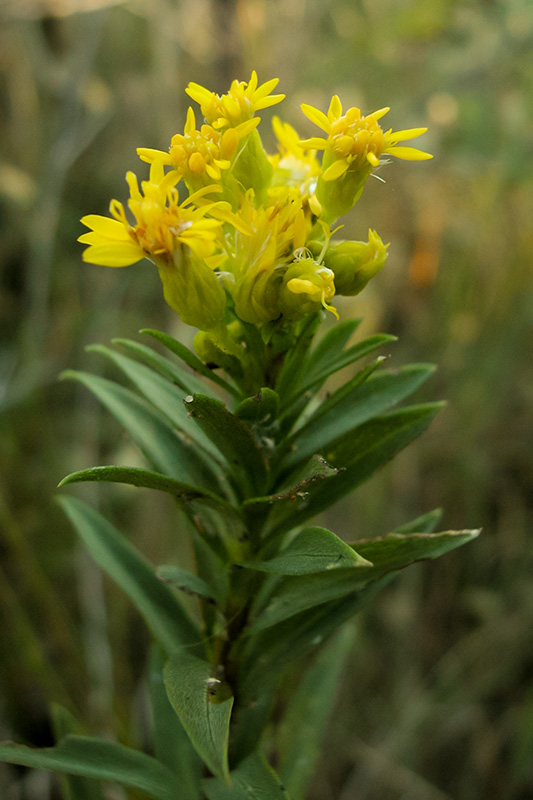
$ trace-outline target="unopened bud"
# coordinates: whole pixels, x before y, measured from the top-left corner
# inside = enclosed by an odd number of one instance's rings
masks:
[[[373,276],[377,274],[383,267],[388,257],[387,248],[377,233],[370,229],[367,243],[358,241],[339,241],[329,245],[324,257],[324,263],[334,274],[335,287],[337,295],[352,296],[362,291]],[[320,242],[310,242],[308,246],[314,255],[318,255],[323,246]]]

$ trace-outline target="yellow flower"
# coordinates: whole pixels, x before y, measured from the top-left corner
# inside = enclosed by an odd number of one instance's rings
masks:
[[[285,98],[284,94],[270,95],[273,90],[277,85],[280,79],[273,79],[259,86],[257,75],[254,69],[249,82],[233,80],[228,93],[221,96],[193,82],[189,83],[186,92],[194,100],[199,103],[203,115],[209,124],[218,129],[226,127],[235,127],[253,117],[256,111],[275,105]]]
[[[193,109],[189,107],[183,134],[177,134],[172,137],[170,149],[166,152],[150,148],[137,148],[137,152],[141,160],[150,163],[157,159],[164,165],[170,166],[186,179],[202,177],[211,181],[221,179],[221,171],[230,167],[232,158],[236,152],[239,141],[257,126],[260,118],[250,119],[222,132],[205,123],[198,132],[196,128],[196,121]]]
[[[227,266],[231,273],[227,286],[234,299],[237,316],[248,323],[261,324],[277,318],[280,314],[278,303],[279,283],[282,277],[280,272],[293,258],[294,251],[303,247],[311,227],[306,218],[298,191],[289,187],[268,190],[270,205],[255,208],[253,192],[248,192],[240,209],[240,216],[245,226],[251,231],[251,235],[235,235],[233,251],[228,259]]]
[[[340,99],[335,95],[331,101],[327,115],[312,106],[305,104],[301,106],[304,114],[327,134],[329,138],[315,137],[304,140],[300,144],[304,147],[327,151],[329,156],[327,166],[322,176],[324,181],[333,181],[342,176],[356,162],[365,162],[372,167],[378,167],[381,154],[389,154],[405,160],[423,160],[432,158],[432,155],[409,146],[399,146],[400,142],[415,138],[426,132],[427,128],[415,128],[394,132],[390,129],[384,133],[378,122],[390,109],[384,108],[362,117],[360,109],[352,107],[343,114]]]
[[[208,203],[197,208],[193,204],[201,200],[206,194],[220,190],[217,186],[206,187],[190,196],[180,206],[178,190],[174,187],[180,178],[179,171],[171,171],[165,175],[162,161],[156,160],[151,164],[149,181],[143,181],[141,193],[135,173],[129,171],[126,177],[130,190],[129,209],[135,220],[133,225],[128,221],[123,204],[116,200],[111,200],[110,211],[113,219],[98,215],[87,215],[80,220],[92,231],[82,235],[78,241],[89,245],[82,255],[85,262],[112,267],[126,267],[146,257],[159,266],[170,263],[176,249],[185,244],[198,256],[204,258],[212,255],[216,248],[216,242],[221,230],[221,223],[216,219],[206,219],[205,215],[216,207],[217,203]]]
[[[278,117],[274,117],[272,121],[274,132],[278,140],[278,146],[279,154],[269,157],[274,170],[273,184],[294,186],[298,188],[302,196],[307,199],[312,195],[316,187],[316,182],[321,170],[321,166],[315,155],[316,151],[303,149],[300,144],[300,138],[296,130],[289,124],[281,121]]]

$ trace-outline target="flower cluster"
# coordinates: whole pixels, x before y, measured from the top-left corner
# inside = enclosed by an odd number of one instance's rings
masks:
[[[126,177],[130,189],[129,216],[119,201],[111,201],[111,218],[90,214],[81,220],[91,230],[79,239],[88,246],[82,257],[89,263],[122,268],[147,257],[159,270],[166,300],[185,322],[205,332],[198,340],[198,352],[214,352],[243,361],[247,347],[246,325],[255,326],[266,344],[279,334],[286,335],[301,320],[324,309],[338,316],[332,302],[335,295],[356,295],[385,264],[388,249],[374,230],[369,232],[368,242],[331,241],[333,223],[355,205],[369,176],[387,154],[412,161],[432,158],[428,153],[399,144],[425,133],[425,128],[384,132],[378,123],[389,109],[382,109],[364,117],[356,107],[343,112],[339,98],[334,96],[326,113],[304,103],[302,110],[326,135],[302,140],[294,128],[277,117],[272,120],[279,153],[267,155],[258,131],[259,111],[282,102],[283,94],[271,94],[279,81],[273,79],[259,86],[255,71],[248,82],[233,82],[227,94],[220,96],[192,82],[186,92],[199,105],[205,122],[198,128],[193,108],[189,108],[183,132],[173,135],[168,151],[139,147],[139,159],[150,164],[149,179],[139,184],[132,171]],[[179,184],[183,184],[188,196],[180,202]]]

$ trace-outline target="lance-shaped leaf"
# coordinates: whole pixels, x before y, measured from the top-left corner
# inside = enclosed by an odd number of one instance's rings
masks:
[[[155,756],[179,777],[180,785],[180,800],[200,800],[201,795],[200,782],[203,767],[202,763],[180,721],[169,701],[163,678],[164,663],[160,649],[155,646],[151,650],[150,661],[149,686],[153,723],[153,740]]]
[[[220,460],[220,455],[209,439],[192,422],[184,406],[183,401],[187,393],[148,367],[133,360],[102,345],[92,345],[86,348],[90,352],[96,352],[110,359],[132,382],[152,405],[156,407],[173,425],[188,436],[214,458]]]
[[[416,561],[427,559],[434,559],[470,541],[478,536],[481,531],[476,530],[451,531],[436,533],[391,533],[385,536],[371,540],[361,540],[354,544],[365,557],[371,559],[373,564],[372,572],[380,576],[388,572],[398,570]]]
[[[351,547],[329,530],[319,527],[311,527],[302,530],[278,556],[265,561],[257,561],[243,562],[241,566],[278,575],[306,575],[346,567],[367,567],[372,566],[371,562],[362,557]]]
[[[361,341],[329,360],[325,358],[315,363],[310,359],[311,362],[309,371],[305,375],[305,379],[301,388],[300,392],[312,391],[316,391],[326,380],[329,376],[359,360],[379,348],[386,344],[396,341],[397,337],[384,334],[376,334]]]
[[[250,627],[251,632],[267,628],[293,616],[302,611],[359,591],[369,584],[379,580],[387,574],[402,569],[418,560],[436,558],[478,536],[479,530],[472,531],[451,531],[435,534],[390,534],[382,539],[357,542],[357,550],[365,558],[372,562],[372,566],[357,570],[342,568],[337,570],[310,575],[286,578],[279,584],[267,605]]]
[[[9,742],[0,744],[0,760],[14,764],[110,781],[115,781],[126,786],[141,789],[157,800],[174,800],[178,797],[186,798],[180,792],[181,788],[179,778],[165,766],[154,758],[131,748],[87,736],[66,736],[57,746],[43,749],[35,749]]]
[[[196,503],[201,504],[213,509],[229,518],[241,529],[242,521],[236,508],[227,501],[210,491],[191,486],[159,473],[134,467],[123,467],[111,466],[99,466],[75,472],[67,476],[60,482],[59,487],[72,483],[83,482],[104,482],[121,483],[138,487],[159,490],[173,495],[181,505],[186,506]]]
[[[139,359],[142,360],[150,366],[160,372],[163,376],[172,381],[183,390],[184,395],[198,393],[204,393],[214,397],[217,396],[207,382],[199,380],[194,374],[183,369],[172,361],[156,352],[150,347],[138,342],[132,340],[120,338],[112,339],[113,344],[120,345],[129,351]]]
[[[142,329],[140,333],[149,335],[161,342],[166,347],[183,361],[193,370],[198,374],[207,378],[214,383],[223,388],[230,394],[239,399],[241,396],[238,390],[205,365],[202,361],[183,344],[164,333],[156,330],[148,329]]]
[[[126,593],[142,615],[163,648],[170,653],[181,645],[196,646],[201,649],[201,633],[188,616],[170,589],[157,579],[153,568],[140,552],[129,542],[104,518],[94,510],[76,498],[68,497],[60,497],[59,502],[94,559]]]
[[[223,403],[202,395],[188,396],[185,401],[187,409],[192,418],[195,422],[211,440],[225,457],[230,468],[238,482],[248,496],[263,493],[267,478],[267,464],[264,456],[248,426],[236,416],[228,411]]]
[[[341,468],[335,474],[309,485],[306,491],[306,496],[301,498],[284,514],[282,519],[272,524],[271,535],[279,534],[302,524],[312,517],[331,506],[339,499],[369,479],[377,469],[386,463],[398,452],[424,431],[443,404],[438,402],[416,406],[412,406],[397,410],[371,420],[358,428],[335,444],[335,448],[326,454],[327,462]]]
[[[175,652],[166,664],[164,671],[164,679],[169,699],[196,750],[213,774],[225,781],[229,782],[228,753],[229,728],[233,699],[230,695],[226,700],[216,696],[216,692],[221,682],[212,676],[212,668],[207,662],[195,657],[183,649]]]
[[[416,518],[411,521],[400,526],[395,529],[393,533],[404,534],[408,534],[421,532],[432,533],[440,522],[443,514],[443,508],[438,508]]]
[[[235,770],[230,773],[231,787],[225,785],[217,779],[208,779],[203,781],[202,786],[208,800],[289,800],[289,796],[281,782],[279,777],[259,753],[254,753],[242,761]]]
[[[321,314],[313,314],[308,319],[303,321],[301,330],[297,341],[289,351],[285,359],[276,383],[276,390],[280,396],[282,405],[286,404],[287,399],[295,393],[302,377],[305,373],[306,357],[308,351],[312,343],[314,335],[321,320]]]
[[[290,437],[287,444],[291,449],[285,460],[285,468],[298,463],[315,453],[322,453],[327,458],[326,450],[336,441],[362,424],[384,412],[408,396],[425,381],[434,370],[433,365],[411,365],[396,371],[382,371],[367,378],[373,367],[367,368],[342,387],[323,403],[303,427]]]
[[[391,574],[367,586],[359,592],[349,594],[339,600],[331,601],[299,613],[292,617],[250,636],[244,655],[241,682],[241,702],[254,702],[260,691],[265,691],[268,686],[275,686],[279,676],[286,669],[287,665],[312,654],[325,642],[330,635],[368,603],[372,601],[376,595],[391,578]]]
[[[355,629],[352,624],[341,629],[319,654],[311,667],[307,669],[301,682],[291,700],[278,737],[278,743],[280,758],[280,772],[283,782],[292,800],[302,800],[313,777],[318,758],[339,689],[339,681],[347,658],[353,646],[355,638]]]
[[[242,505],[243,513],[251,528],[258,523],[264,523],[268,515],[272,511],[283,517],[283,513],[292,510],[306,502],[309,487],[315,483],[338,473],[339,471],[328,464],[323,457],[318,455],[312,457],[303,468],[295,477],[295,482],[292,486],[277,493],[263,497],[256,497],[245,501]]]
[[[264,387],[259,390],[256,396],[247,398],[241,402],[235,411],[236,416],[258,426],[267,426],[273,423],[276,419],[278,415],[279,403],[279,396],[274,390]]]
[[[67,371],[61,377],[79,381],[92,391],[128,432],[139,447],[148,462],[158,470],[182,482],[213,488],[217,486],[217,480],[203,459],[198,456],[197,450],[181,438],[162,415],[151,405],[128,389],[104,378],[81,372]]]

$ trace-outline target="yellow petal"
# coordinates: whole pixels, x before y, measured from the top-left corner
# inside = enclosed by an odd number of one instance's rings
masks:
[[[271,93],[279,83],[279,78],[275,78],[266,82],[260,86],[256,90],[254,86],[254,104],[255,106],[255,101],[260,100]],[[257,82],[257,76],[255,76],[256,84]],[[249,87],[252,82],[250,81]]]
[[[114,243],[102,245],[89,246],[83,253],[82,257],[84,261],[93,264],[111,267],[123,267],[131,265],[139,261],[145,257],[145,254],[140,247],[132,242],[125,243]]]
[[[299,141],[299,147],[317,150],[323,150],[328,148],[329,144],[327,140],[321,137],[311,137],[311,138]]]
[[[88,228],[100,235],[113,240],[122,240],[129,241],[129,235],[122,222],[100,215],[91,214],[83,217],[80,221]]]
[[[281,102],[285,99],[286,95],[284,94],[277,94],[268,96],[254,103],[254,110],[259,110],[267,108],[277,104]]]
[[[322,177],[324,181],[332,181],[337,179],[343,175],[348,168],[348,162],[344,160],[338,160],[329,166],[323,174]]]
[[[301,109],[306,116],[319,127],[326,132],[329,133],[331,125],[330,121],[327,116],[323,112],[308,104],[302,104]]]
[[[335,94],[332,98],[328,111],[327,117],[331,121],[342,116],[342,105],[339,96]]]
[[[385,136],[388,143],[394,144],[397,142],[415,138],[423,134],[427,131],[427,127],[421,127],[417,128],[407,129],[395,132],[388,132]]]
[[[399,158],[405,160],[427,160],[433,158],[433,155],[415,148],[403,146],[393,146],[386,150],[386,152]]]
[[[163,164],[170,164],[171,161],[169,153],[155,149],[149,148],[144,148],[140,147],[142,148],[137,148],[137,153],[139,157],[143,162],[151,164],[155,159],[160,159]]]
[[[187,113],[186,122],[184,127],[184,131],[187,135],[193,133],[196,129],[196,124],[195,115],[192,107],[189,107]]]
[[[376,155],[376,154],[372,152],[367,152],[366,157],[367,161],[374,167],[380,166],[379,165],[379,159]]]

